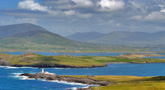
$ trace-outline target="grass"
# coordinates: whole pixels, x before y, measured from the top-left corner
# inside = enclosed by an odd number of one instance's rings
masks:
[[[69,77],[84,78],[95,79],[93,80],[108,81],[116,83],[114,84],[109,85],[107,86],[103,86],[93,87],[90,89],[95,90],[165,90],[165,76],[151,77],[144,77],[128,76],[89,76],[85,75],[75,76],[71,75],[73,76],[67,76],[67,75],[64,77]]]
[[[130,63],[147,63],[145,62],[150,63],[164,63],[165,61],[165,59],[158,59],[142,58],[127,58],[121,57],[115,56],[117,57],[107,56],[71,56],[67,55],[51,56],[46,56],[40,55],[33,53],[35,55],[28,57],[30,56],[13,55],[0,53],[0,58],[8,62],[12,65],[41,65],[39,64],[43,65],[46,64],[50,66],[54,66],[56,64],[65,65],[81,67],[85,67],[100,66],[104,66],[106,62],[107,63],[121,62]]]
[[[155,81],[156,82],[151,81],[153,82],[147,82],[133,83],[125,83],[112,85],[99,87],[98,86],[99,90],[165,90],[165,82],[161,82]],[[97,90],[97,88],[92,88],[93,90]]]
[[[14,38],[0,39],[0,50],[1,52],[18,51],[38,51],[55,52],[78,52],[76,53],[83,52],[150,52],[147,50],[149,50],[148,48],[136,47],[117,46],[114,46],[98,45],[91,44],[79,43],[71,41],[61,40],[62,39],[57,40],[53,38],[53,40],[51,37],[47,36],[47,39],[42,38],[44,37],[39,38],[33,37],[29,38],[25,38],[25,36],[22,40],[22,38],[17,39]]]

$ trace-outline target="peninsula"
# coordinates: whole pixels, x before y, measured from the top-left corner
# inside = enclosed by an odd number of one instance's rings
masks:
[[[77,88],[77,90],[97,90],[99,87],[99,90],[140,90],[138,89],[145,90],[152,90],[152,88],[154,88],[153,90],[164,90],[165,88],[165,77],[163,76],[150,77],[146,77],[128,76],[96,76],[82,75],[78,76],[70,75],[58,75],[46,73],[38,73],[34,74],[25,73],[20,75],[21,76],[27,76],[28,78],[41,79],[46,79],[48,81],[56,80],[60,81],[64,81],[78,83],[86,84],[91,85],[98,85],[94,87],[82,88]]]
[[[25,67],[30,67],[47,68],[53,67],[64,68],[87,68],[98,67],[102,67],[107,66],[107,63],[117,63],[121,62],[126,63],[165,63],[165,59],[155,59],[147,58],[137,57],[138,55],[137,53],[135,58],[134,56],[134,59],[132,55],[125,54],[127,55],[113,56],[71,56],[67,55],[51,56],[45,56],[29,52],[28,52],[21,55],[12,55],[8,54],[0,53],[0,65],[5,66],[9,66],[22,67],[27,66]],[[146,56],[156,56],[156,55],[157,54],[146,54]],[[142,55],[140,54],[139,54],[140,56]],[[161,55],[157,55],[158,56],[160,56]],[[131,58],[128,57],[131,56]],[[145,56],[144,54],[143,56]]]

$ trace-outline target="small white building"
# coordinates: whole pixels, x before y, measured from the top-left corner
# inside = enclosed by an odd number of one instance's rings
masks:
[[[46,71],[45,72],[43,68],[42,71],[40,73],[44,74],[55,75],[54,73],[50,73]]]

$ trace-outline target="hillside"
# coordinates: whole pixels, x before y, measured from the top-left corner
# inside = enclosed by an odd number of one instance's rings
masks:
[[[72,48],[74,46],[79,47],[77,46],[81,45],[81,44],[65,38],[57,34],[50,32],[43,28],[39,26],[31,24],[26,23],[22,24],[18,24],[14,25],[2,26],[0,28],[0,44],[1,50],[5,49],[10,51],[11,49],[14,50],[46,50],[54,50],[59,49],[59,50],[68,48]]]
[[[103,33],[93,32],[85,32],[83,33],[76,33],[72,35],[66,37],[66,38],[76,41],[84,42],[90,40],[102,37],[103,36],[105,35]]]

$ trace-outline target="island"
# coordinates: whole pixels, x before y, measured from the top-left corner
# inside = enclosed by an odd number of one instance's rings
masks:
[[[24,67],[30,67],[47,68],[55,67],[62,68],[90,68],[99,67],[103,67],[107,66],[108,63],[165,63],[165,59],[158,59],[146,58],[142,58],[143,55],[143,57],[148,56],[162,56],[164,55],[148,54],[143,54],[145,55],[139,54],[125,54],[117,56],[76,56],[64,55],[52,56],[48,56],[40,55],[35,53],[29,52],[28,52],[21,55],[13,55],[2,53],[0,53],[0,65],[3,66],[7,66]]]

